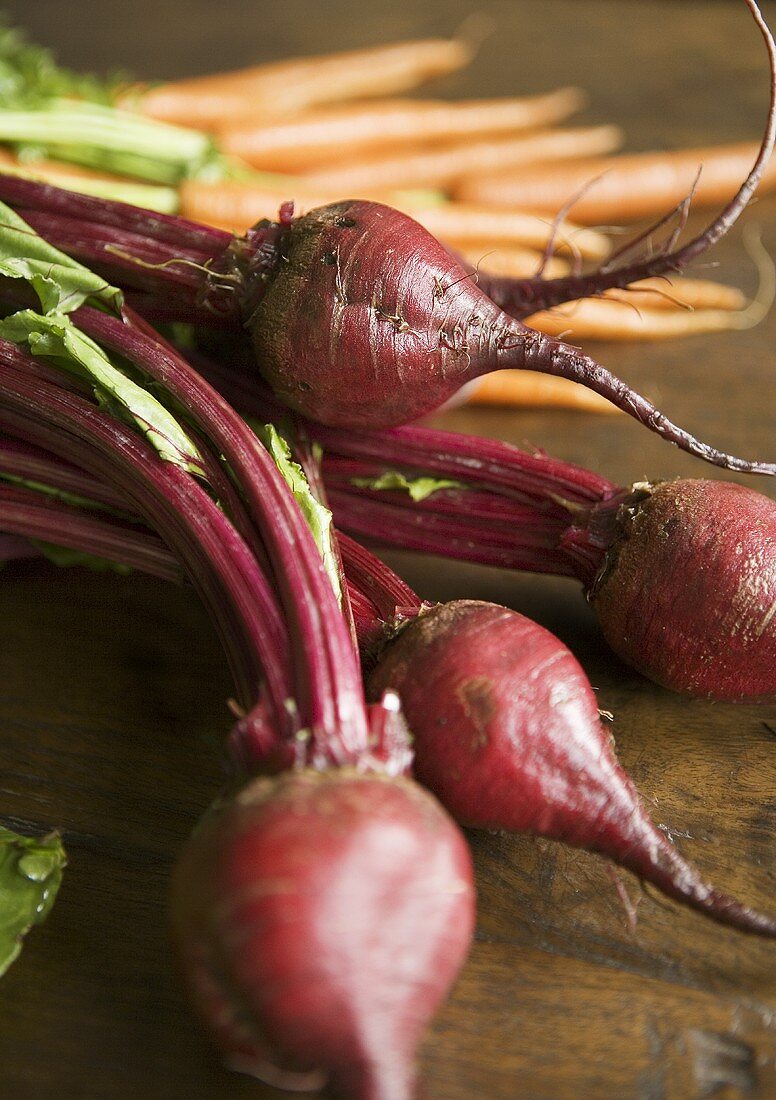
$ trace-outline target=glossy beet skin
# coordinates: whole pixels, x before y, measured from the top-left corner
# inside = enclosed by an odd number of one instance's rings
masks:
[[[619,530],[589,597],[609,645],[627,662],[661,685],[692,695],[730,701],[767,702],[776,700],[776,501],[732,482],[680,479],[644,489],[639,502],[619,510]]]
[[[416,1095],[414,1053],[427,1022],[447,992],[465,958],[473,929],[474,901],[471,861],[464,839],[435,800],[411,781],[342,769],[326,772],[306,770],[253,781],[233,799],[213,809],[190,841],[174,876],[172,905],[174,938],[185,977],[201,1015],[232,1066],[290,1087],[328,1083],[336,1095],[363,1100],[407,1100]]]
[[[368,694],[376,698],[387,688],[397,691],[414,738],[416,775],[464,826],[526,831],[603,853],[668,894],[724,923],[767,936],[776,936],[776,921],[758,914],[707,885],[650,820],[632,782],[616,760],[611,737],[602,729],[595,696],[583,671],[571,652],[548,631],[510,609],[477,601],[458,601],[429,610],[403,629],[388,647],[368,682]]]

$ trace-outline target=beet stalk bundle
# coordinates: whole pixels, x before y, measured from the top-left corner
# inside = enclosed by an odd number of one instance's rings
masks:
[[[470,858],[463,837],[435,800],[404,775],[410,756],[395,695],[367,708],[358,661],[335,593],[310,530],[274,461],[257,437],[184,360],[127,312],[121,320],[87,304],[72,312],[79,328],[64,313],[23,310],[3,320],[0,336],[0,429],[13,478],[45,468],[48,454],[65,463],[60,490],[74,496],[39,507],[37,533],[45,531],[40,511],[56,508],[75,545],[77,496],[104,481],[96,499],[128,517],[111,517],[110,534],[121,547],[135,546],[157,571],[169,564],[129,527],[135,514],[160,536],[202,596],[231,660],[238,703],[263,737],[262,767],[278,774],[246,781],[241,759],[232,754],[231,769],[243,784],[219,800],[185,849],[173,883],[173,933],[182,969],[198,1011],[233,1065],[284,1083],[328,1082],[342,1096],[408,1098],[415,1094],[414,1052],[424,1028],[462,965],[472,934],[474,896]],[[183,429],[154,397],[115,366],[112,355],[156,386],[187,424]],[[21,533],[34,512],[22,486],[5,490]],[[101,518],[87,515],[90,539]]]
[[[450,252],[407,216],[378,203],[352,200],[321,208],[295,220],[289,203],[276,223],[260,223],[241,238],[177,219],[7,176],[0,178],[0,198],[22,213],[39,234],[126,289],[137,292],[133,302],[148,318],[220,325],[238,333],[247,328],[258,372],[282,402],[311,419],[333,426],[372,428],[407,423],[442,405],[470,380],[502,368],[528,369],[579,381],[675,445],[716,465],[748,472],[776,474],[776,464],[738,459],[697,440],[577,348],[527,328],[484,294]],[[772,151],[776,126],[776,58],[773,41],[754,1],[745,0],[766,42],[771,69],[771,103],[759,156],[736,196],[704,232],[679,251],[670,244],[661,256],[621,269],[616,277],[599,273],[589,287],[574,283],[550,293],[553,302],[679,268],[693,260],[725,233],[748,203]],[[540,287],[529,293],[521,283],[516,315],[536,309]]]
[[[595,695],[579,663],[555,636],[515,611],[479,601],[460,600],[430,608],[382,562],[348,537],[340,536],[340,547],[365,667],[370,668],[366,691],[375,702],[397,691],[413,735],[415,774],[462,824],[536,834],[601,852],[674,898],[723,923],[765,935],[776,935],[776,923],[710,887],[650,820],[631,780],[617,762],[610,736],[602,728]],[[265,716],[255,712],[239,720],[230,738],[230,751],[249,773],[266,765]],[[62,522],[59,502],[43,501],[38,510],[50,512],[47,538],[75,537],[72,522]],[[64,482],[55,462],[39,453],[36,466],[49,484]],[[0,447],[0,473],[6,467]],[[25,490],[10,490],[20,498]]]
[[[513,569],[577,577],[582,583],[610,647],[638,671],[673,691],[725,701],[770,702],[776,695],[776,502],[746,487],[728,482],[686,478],[624,488],[581,468],[540,454],[528,454],[509,444],[411,426],[382,433],[345,433],[310,427],[326,449],[325,474],[331,505],[340,528],[372,542]],[[414,500],[408,490],[424,476],[432,492]]]
[[[637,671],[672,691],[724,701],[767,703],[776,696],[776,502],[746,487],[728,482],[688,478],[623,487],[592,471],[541,453],[528,453],[509,443],[413,425],[378,432],[343,431],[307,422],[305,430],[323,449],[325,491],[339,529],[369,543],[509,569],[580,579],[610,647]],[[199,354],[197,365],[245,414],[276,418],[282,411],[266,392],[261,394],[240,369]]]

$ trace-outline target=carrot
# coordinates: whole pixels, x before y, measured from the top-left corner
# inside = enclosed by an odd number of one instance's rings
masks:
[[[410,151],[394,156],[373,156],[356,162],[347,161],[305,173],[303,177],[318,186],[346,193],[363,195],[370,194],[376,189],[416,187],[450,187],[465,176],[497,171],[503,167],[523,166],[530,163],[584,157],[609,152],[618,147],[621,141],[620,131],[614,126],[596,126],[583,128],[547,130],[524,136],[473,142],[466,141],[427,150]]]
[[[576,88],[561,88],[543,95],[453,102],[415,99],[388,99],[370,103],[347,103],[319,109],[290,118],[270,121],[244,119],[236,126],[227,126],[218,134],[220,149],[265,170],[301,171],[360,151],[442,141],[548,126],[564,119],[582,104],[583,94]]]
[[[535,313],[526,320],[527,324],[548,335],[570,337],[576,339],[598,339],[612,341],[650,341],[670,339],[696,334],[725,331],[747,326],[746,310],[714,309],[691,310],[659,308],[643,308],[632,300],[584,299],[569,305]]]
[[[605,297],[630,302],[641,308],[642,303],[652,309],[673,309],[679,307],[698,309],[741,310],[746,307],[746,297],[740,289],[708,280],[681,278],[674,281],[664,278],[649,278],[634,283],[624,290],[613,289],[605,292]]]
[[[474,55],[470,42],[457,38],[408,41],[314,57],[290,59],[230,72],[166,83],[156,88],[136,89],[126,97],[125,104],[155,118],[199,128],[219,129],[246,115],[254,117],[258,114],[277,117],[315,105],[352,98],[392,94],[413,88],[426,81],[464,67]]]
[[[535,275],[543,261],[542,253],[534,249],[514,245],[507,247],[484,246],[479,248],[471,247],[462,248],[460,254],[465,261],[474,267],[477,272],[486,271],[491,274],[508,277],[523,278]],[[569,269],[568,261],[554,255],[544,264],[543,274],[548,277],[567,273]]]
[[[757,143],[751,142],[680,150],[662,153],[654,152],[579,160],[572,164],[527,167],[518,173],[471,174],[455,186],[455,197],[465,201],[555,213],[581,191],[572,208],[573,218],[587,224],[622,222],[659,214],[679,203],[692,192],[694,205],[713,205],[731,199],[757,153]],[[760,190],[771,190],[776,184],[776,164],[772,160],[764,170],[760,183]]]
[[[455,246],[483,254],[495,247],[518,245],[544,249],[553,233],[551,220],[533,214],[515,211],[504,213],[481,206],[445,202],[423,203],[410,196],[402,202],[402,194],[373,195],[401,208],[433,234]],[[289,177],[288,186],[259,186],[238,181],[208,182],[194,179],[184,181],[179,188],[181,213],[184,217],[233,232],[242,232],[263,217],[275,217],[282,202],[292,199],[301,212],[332,201],[332,193],[310,185],[304,180],[293,180]],[[586,259],[604,259],[608,254],[610,246],[606,237],[594,230],[581,227],[563,220],[558,226],[557,245],[559,251],[571,251]]]
[[[518,245],[543,250],[553,237],[553,223],[551,218],[520,210],[500,211],[487,206],[454,201],[422,206],[409,201],[403,204],[402,209],[435,236],[459,249],[486,251],[495,247]],[[608,256],[610,249],[609,240],[604,234],[592,229],[583,228],[574,222],[563,220],[558,223],[555,234],[557,251],[570,252],[585,259],[600,260]]]
[[[476,379],[459,394],[466,404],[490,406],[541,408],[551,407],[610,414],[618,411],[610,402],[579,384],[564,378],[557,378],[532,372],[507,369]]]
[[[233,232],[243,232],[262,218],[275,218],[282,203],[292,201],[299,213],[330,203],[338,192],[312,185],[300,177],[274,177],[268,174],[266,182],[221,181],[216,183],[194,179],[183,181],[179,189],[180,211],[184,217]],[[374,196],[376,200],[395,205],[401,194],[387,190]],[[414,206],[416,193],[412,193],[409,204]],[[429,201],[440,201],[429,191]]]

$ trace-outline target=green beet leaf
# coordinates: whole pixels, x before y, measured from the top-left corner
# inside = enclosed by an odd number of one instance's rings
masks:
[[[94,299],[116,313],[120,312],[123,300],[121,291],[109,285],[105,280],[46,242],[14,211],[0,201],[0,275],[27,281],[37,294],[44,312],[68,313],[77,308],[89,299]]]
[[[129,378],[111,362],[99,345],[73,325],[65,315],[55,314],[43,316],[31,310],[22,310],[0,321],[0,337],[17,344],[26,344],[33,354],[55,359],[59,366],[89,378],[95,384],[95,392],[100,402],[138,427],[162,458],[198,476],[205,476],[198,449],[170,412],[145,389]]]
[[[292,492],[313,535],[329,579],[340,602],[342,597],[339,567],[332,540],[332,513],[317,500],[300,465],[293,460],[289,443],[273,424],[261,425],[252,422],[251,426],[271,455],[276,465]]]
[[[40,839],[23,837],[0,825],[0,976],[4,974],[20,953],[24,936],[34,924],[41,924],[51,910],[59,888],[66,863],[66,855],[59,836],[54,833]]]
[[[387,471],[375,478],[353,478],[351,483],[357,487],[367,488],[375,490],[406,490],[414,501],[419,502],[436,492],[443,489],[455,489],[466,488],[463,484],[453,480],[436,478],[429,476],[410,478],[398,471]]]

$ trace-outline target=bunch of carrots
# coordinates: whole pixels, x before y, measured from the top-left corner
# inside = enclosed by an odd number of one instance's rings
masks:
[[[29,116],[0,110],[0,169],[174,213],[238,233],[264,217],[273,218],[282,203],[293,199],[298,213],[350,195],[384,201],[412,216],[465,260],[475,279],[479,272],[515,277],[559,276],[608,259],[611,239],[595,226],[624,226],[674,209],[679,222],[691,195],[693,207],[720,204],[732,195],[756,153],[756,142],[627,156],[617,153],[624,136],[614,125],[578,126],[568,120],[586,102],[582,90],[567,86],[536,95],[457,100],[411,96],[419,86],[462,69],[472,61],[478,44],[463,36],[394,43],[317,57],[289,59],[230,72],[146,86],[122,83],[99,88],[109,105],[100,105],[99,125],[122,127],[140,118],[148,122],[151,149],[195,135],[202,139],[164,185],[139,181],[148,162],[76,149],[72,142],[46,140],[25,131]],[[534,314],[529,323],[540,331],[577,340],[659,340],[747,326],[761,319],[763,303],[749,302],[739,289],[703,279],[662,280],[649,280]],[[567,407],[611,413],[612,405],[568,380],[504,370],[471,385],[462,399],[481,404]],[[65,96],[95,98],[94,88],[81,76],[64,87]],[[50,72],[63,73],[44,50],[25,45]],[[776,183],[776,166],[763,173],[761,191]]]

